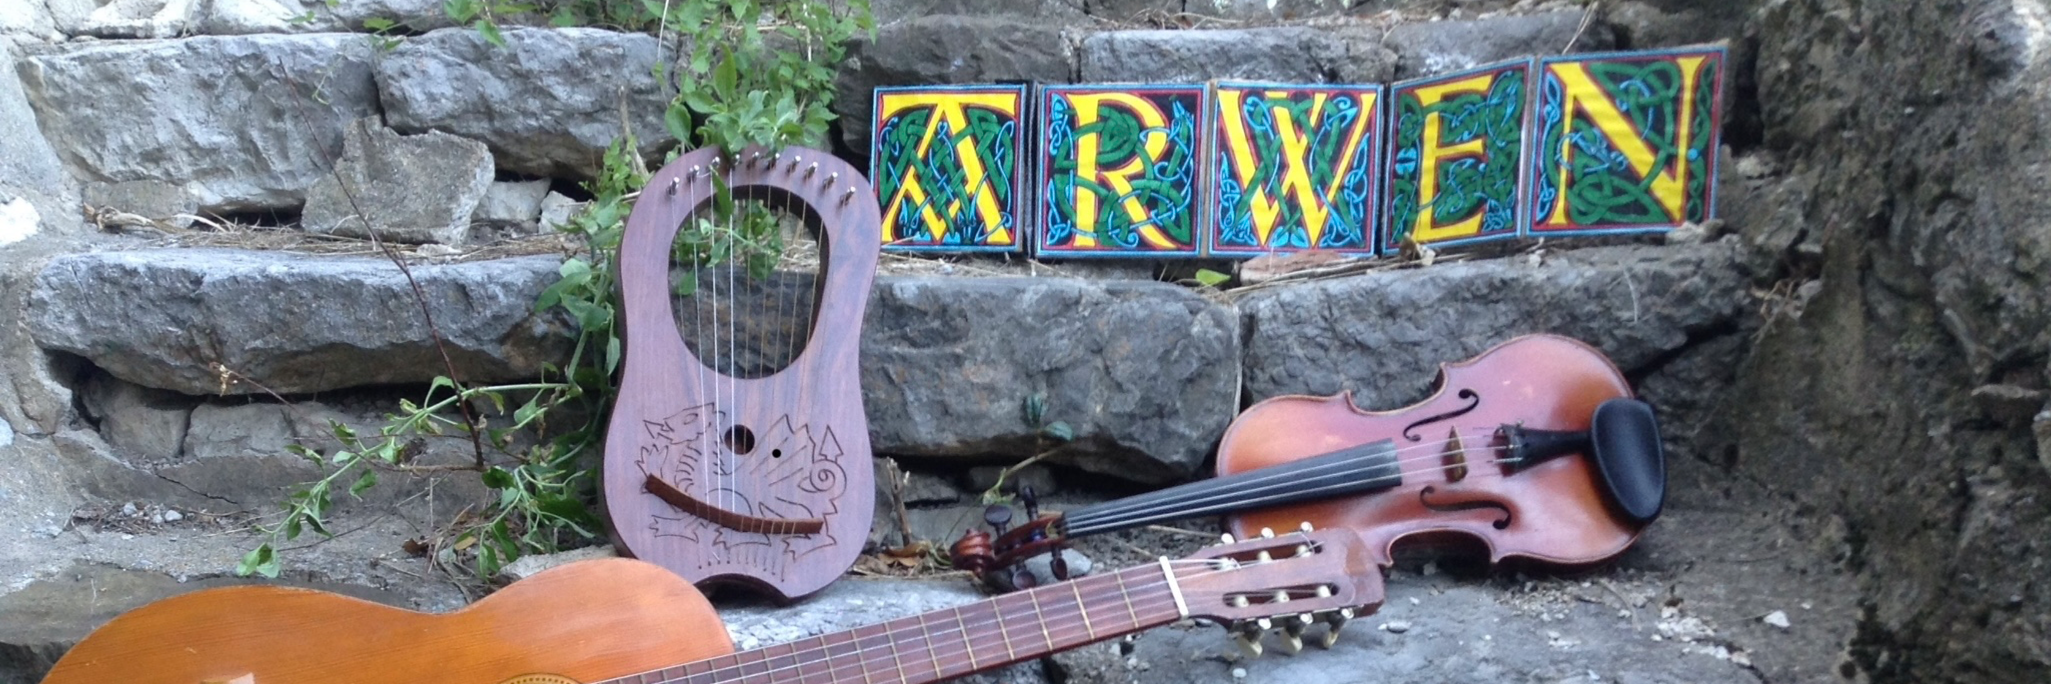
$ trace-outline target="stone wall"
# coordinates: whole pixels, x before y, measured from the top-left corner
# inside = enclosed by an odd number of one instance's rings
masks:
[[[2046,533],[2051,531],[2051,304],[2040,281],[2051,252],[2044,187],[2047,9],[2037,0],[1699,2],[1690,0],[1548,1],[877,0],[878,37],[857,43],[839,72],[834,152],[857,162],[866,153],[868,89],[885,84],[1246,78],[1382,81],[1438,73],[1508,56],[1731,41],[1722,224],[1701,241],[1555,242],[1467,260],[1210,296],[1113,268],[1089,277],[881,276],[870,298],[861,377],[876,446],[929,484],[906,524],[942,537],[973,502],[960,490],[1043,446],[1018,409],[1032,395],[1075,431],[1075,445],[1031,476],[1074,495],[1143,489],[1203,476],[1215,442],[1240,407],[1274,394],[1353,392],[1364,409],[1393,409],[1426,394],[1434,370],[1522,332],[1562,332],[1606,351],[1659,409],[1671,451],[1674,513],[1626,563],[1621,592],[1572,624],[1592,629],[1539,639],[1553,622],[1501,612],[1527,594],[1470,583],[1471,606],[1439,642],[1401,641],[1407,621],[1353,652],[1391,681],[1559,680],[1604,667],[1604,678],[1653,681],[2040,681],[2051,665]],[[234,549],[160,554],[183,525],[163,512],[265,507],[313,470],[279,451],[288,440],[319,440],[328,418],[364,425],[442,370],[403,277],[378,257],[163,247],[162,237],[205,220],[343,226],[363,199],[320,187],[338,166],[363,179],[440,178],[420,207],[408,250],[456,364],[470,379],[519,379],[566,352],[570,323],[530,305],[552,276],[555,257],[456,258],[507,234],[541,231],[544,205],[559,208],[626,122],[656,154],[665,92],[645,68],[668,49],[653,37],[594,29],[517,28],[505,53],[441,19],[434,0],[28,0],[0,6],[0,312],[0,559],[0,595],[83,560],[147,572],[219,573]],[[1162,681],[1226,675],[1181,663],[1144,676],[1121,649],[1004,673],[1005,681]],[[1445,645],[1506,618],[1531,637],[1466,669],[1446,671]],[[64,547],[81,511],[123,510],[163,529]],[[360,568],[366,545],[334,544],[318,579],[353,587],[400,577]],[[366,18],[404,19],[408,37],[382,48],[362,33]],[[436,486],[413,482],[363,505],[402,511]],[[1766,600],[1803,604],[1794,630],[1758,622]],[[30,671],[83,629],[69,627],[23,651]],[[1700,642],[1683,617],[1723,608],[1723,632]],[[1399,591],[1416,602],[1451,601],[1426,574]],[[1641,630],[1692,636],[1677,662]],[[1784,561],[1725,562],[1770,539]]]

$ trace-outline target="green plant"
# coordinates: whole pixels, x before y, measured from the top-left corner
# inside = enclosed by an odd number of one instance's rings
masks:
[[[290,450],[329,469],[325,476],[296,490],[285,500],[283,518],[260,528],[268,538],[245,555],[236,572],[276,577],[281,571],[279,545],[308,531],[331,537],[328,514],[338,493],[356,497],[378,484],[380,472],[475,471],[496,498],[458,515],[424,549],[437,557],[473,554],[475,574],[488,578],[512,559],[598,536],[594,476],[621,358],[615,261],[626,216],[649,175],[631,130],[609,147],[599,176],[584,185],[594,199],[563,228],[579,244],[559,268],[559,280],[537,296],[536,312],[563,311],[580,329],[570,362],[563,368],[545,366],[537,382],[471,386],[450,374],[435,378],[419,402],[406,401],[371,435],[338,423],[330,425],[339,447],[324,455],[300,445]],[[619,0],[445,0],[444,12],[498,46],[506,44],[496,22],[521,15],[545,14],[558,26],[596,23],[631,30],[655,29],[683,35],[693,47],[675,97],[665,112],[666,133],[682,142],[680,150],[710,146],[729,154],[755,144],[772,149],[822,141],[831,117],[832,71],[853,31],[872,27],[866,0],[850,2],[844,14],[820,3],[789,0]],[[739,263],[758,278],[774,269],[783,246],[776,215],[758,206],[741,203],[716,175],[713,214],[681,228],[673,249],[676,262],[698,265]],[[451,437],[470,440],[475,458],[463,464],[423,464],[414,462],[426,440]],[[697,282],[689,277],[675,283],[679,295],[694,293]]]

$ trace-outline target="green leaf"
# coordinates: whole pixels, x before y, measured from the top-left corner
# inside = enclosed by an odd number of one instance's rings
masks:
[[[363,21],[364,27],[374,32],[382,32],[393,28],[396,24],[393,20],[385,18],[368,18]]]
[[[318,464],[323,463],[325,459],[317,452],[307,447],[297,444],[289,444],[284,447],[287,452],[301,457],[308,460],[313,463]]]
[[[512,487],[517,483],[512,473],[500,467],[494,466],[482,473],[482,481],[488,487],[494,489],[504,489]]]
[[[1043,423],[1045,408],[1045,395],[1041,393],[1035,393],[1025,398],[1023,406],[1023,419],[1028,426],[1039,426]]]
[[[1216,287],[1230,280],[1231,276],[1228,274],[1213,270],[1207,269],[1199,269],[1195,274],[1194,279],[1202,285],[1208,287]]]
[[[258,574],[274,579],[278,577],[281,569],[274,550],[269,543],[265,543],[245,554],[235,571],[238,576],[248,576],[252,574]]]
[[[486,19],[480,19],[473,23],[475,28],[485,40],[495,46],[503,48],[506,44],[497,25]]]
[[[515,410],[514,417],[515,425],[524,425],[545,410],[539,404],[542,395],[537,394],[522,406]]]
[[[734,52],[729,52],[714,71],[713,77],[714,94],[722,100],[727,100],[732,98],[738,88],[738,65]]]
[[[1074,436],[1074,430],[1064,421],[1057,421],[1044,427],[1042,432],[1049,437],[1064,442],[1073,440]]]
[[[360,499],[361,493],[377,485],[378,479],[374,470],[366,468],[356,481],[349,487],[349,493],[352,497]]]
[[[610,337],[607,341],[605,356],[605,369],[608,375],[615,372],[622,357],[622,343],[619,337]]]
[[[665,113],[665,125],[671,135],[679,141],[687,142],[691,139],[690,132],[690,114],[687,108],[680,102],[673,102]]]

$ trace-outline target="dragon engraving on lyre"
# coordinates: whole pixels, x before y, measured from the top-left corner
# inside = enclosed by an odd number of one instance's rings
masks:
[[[708,404],[687,408],[659,421],[644,421],[648,436],[637,463],[643,474],[657,477],[678,490],[730,512],[770,520],[826,519],[826,529],[817,533],[793,534],[745,531],[722,526],[709,519],[670,507],[670,514],[653,514],[648,526],[655,537],[678,537],[694,543],[709,541],[714,554],[701,565],[723,564],[738,556],[759,556],[771,550],[787,564],[837,542],[833,521],[838,510],[836,500],[846,488],[846,474],[840,461],[844,453],[830,426],[822,426],[816,436],[810,424],[795,424],[788,414],[775,419],[747,453],[738,453],[721,437],[727,414]]]

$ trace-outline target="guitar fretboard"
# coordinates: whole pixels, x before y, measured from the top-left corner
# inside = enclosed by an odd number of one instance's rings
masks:
[[[1057,584],[936,611],[612,680],[606,684],[669,684],[756,683],[830,684],[849,682],[914,684],[938,681],[1011,664],[1168,623],[1184,616],[1170,566],[1148,565]]]

